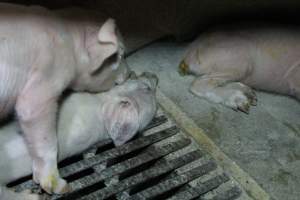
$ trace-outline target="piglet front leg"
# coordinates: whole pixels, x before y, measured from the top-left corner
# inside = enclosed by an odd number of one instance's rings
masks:
[[[249,87],[239,82],[234,82],[224,77],[220,76],[206,76],[202,77],[199,77],[195,79],[191,86],[190,91],[194,94],[209,101],[216,103],[222,104],[233,109],[237,111],[238,110],[243,112],[248,113],[251,105],[253,106],[256,105],[257,99],[254,91]]]
[[[65,180],[60,178],[57,165],[57,159],[58,145],[56,131],[56,122],[57,100],[58,95],[52,92],[51,84],[37,81],[32,81],[32,84],[28,84],[22,92],[17,101],[16,109],[21,127],[24,132],[26,141],[28,145],[29,151],[33,161],[33,178],[35,182],[40,184],[43,189],[48,193],[55,193],[60,194],[68,191],[68,186]]]

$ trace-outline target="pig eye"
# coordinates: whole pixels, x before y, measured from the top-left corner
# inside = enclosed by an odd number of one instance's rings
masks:
[[[151,91],[151,90],[150,86],[147,86],[146,89],[147,91]]]
[[[101,73],[104,69],[110,66],[112,66],[116,65],[116,64],[118,60],[118,54],[116,53],[112,55],[106,59],[104,61],[101,67],[99,67],[95,72],[94,71],[92,75],[96,75]]]
[[[131,105],[129,101],[125,100],[121,100],[123,101],[120,101],[120,106],[124,108],[127,107],[129,107]]]

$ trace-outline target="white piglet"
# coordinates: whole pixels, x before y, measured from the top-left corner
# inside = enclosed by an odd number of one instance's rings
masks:
[[[180,65],[181,72],[185,73],[189,73],[197,76],[190,89],[192,93],[215,103],[220,103],[233,109],[242,111],[248,113],[250,106],[255,105],[257,100],[254,92],[250,87],[261,90],[289,95],[294,97],[300,101],[300,32],[299,28],[290,28],[263,27],[259,28],[239,29],[213,32],[201,35],[188,49],[186,54]]]
[[[122,83],[127,77],[128,72],[126,63],[120,64],[125,51],[113,18],[108,20],[95,13],[72,8],[56,11],[51,11],[41,7],[30,7],[1,3],[0,8],[0,119],[4,118],[15,110],[22,129],[24,133],[29,152],[32,157],[33,178],[47,193],[63,193],[67,191],[67,183],[59,175],[57,168],[57,151],[56,120],[57,102],[63,91],[68,88],[77,91],[99,92],[107,90],[116,84]]]
[[[59,160],[61,160],[81,152],[99,141],[111,138],[116,145],[121,145],[129,140],[139,131],[146,127],[156,114],[157,106],[155,95],[157,80],[156,76],[146,73],[140,76],[136,79],[129,79],[123,84],[115,87],[108,92],[97,94],[79,93],[70,95],[63,103],[59,112],[58,130],[59,156]],[[31,163],[32,161],[23,135],[20,133],[16,121],[0,128],[0,186],[0,199],[11,200],[38,199],[38,196],[24,193],[15,193],[4,187],[8,183],[32,173]]]

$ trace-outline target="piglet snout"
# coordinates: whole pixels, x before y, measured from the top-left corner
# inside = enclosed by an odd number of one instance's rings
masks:
[[[182,76],[189,74],[188,73],[188,66],[185,62],[184,60],[182,61],[181,62],[179,65],[178,73]]]

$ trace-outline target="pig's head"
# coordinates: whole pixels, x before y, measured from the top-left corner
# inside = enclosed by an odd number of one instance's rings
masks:
[[[195,74],[197,74],[197,70],[199,67],[200,63],[198,61],[197,54],[196,56],[196,51],[189,51],[184,58],[180,63],[179,67],[179,71],[180,75]]]
[[[201,75],[201,65],[203,64],[202,62],[203,60],[199,58],[201,57],[199,56],[204,57],[204,52],[202,47],[203,45],[197,40],[191,44],[188,48],[186,53],[179,65],[179,69],[178,71],[180,75],[186,75],[190,74],[195,75]],[[201,51],[201,56],[200,54]]]
[[[132,138],[139,131],[145,128],[148,123],[152,120],[156,113],[157,105],[155,96],[155,92],[158,81],[158,78],[154,74],[148,73],[144,73],[138,77],[129,79],[123,84],[117,86],[107,93],[105,97],[105,104],[103,105],[101,114],[104,116],[104,122],[107,132],[114,142],[116,146],[122,145]]]
[[[100,28],[95,26],[93,27],[90,26],[86,27],[84,39],[84,46],[86,54],[80,55],[79,68],[75,79],[71,87],[73,90],[77,91],[98,92],[105,91],[111,88],[112,86],[123,83],[128,77],[128,67],[124,58],[125,49],[123,43],[121,36],[119,32],[113,19],[108,19]]]

